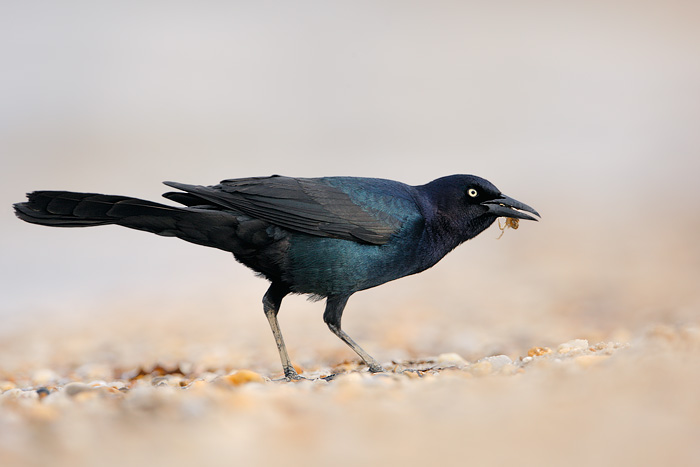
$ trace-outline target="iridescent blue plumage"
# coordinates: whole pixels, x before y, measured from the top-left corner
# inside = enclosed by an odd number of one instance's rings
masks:
[[[458,245],[480,233],[501,216],[535,220],[528,212],[539,216],[534,209],[504,195],[488,181],[472,175],[451,175],[420,186],[411,186],[391,180],[349,177],[295,178],[277,176],[225,180],[215,186],[198,186],[169,182],[165,184],[182,191],[166,193],[165,197],[185,206],[177,207],[121,196],[53,191],[39,191],[28,194],[28,202],[15,204],[16,215],[27,222],[62,227],[75,227],[114,224],[146,231],[232,252],[236,259],[270,280],[271,285],[263,300],[264,310],[272,329],[287,378],[298,378],[287,354],[277,320],[280,303],[288,293],[298,293],[327,298],[324,320],[332,331],[358,353],[372,371],[381,371],[382,367],[341,329],[341,317],[348,299],[353,293],[422,271],[432,266]]]

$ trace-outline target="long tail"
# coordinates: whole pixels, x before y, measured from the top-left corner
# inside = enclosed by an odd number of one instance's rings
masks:
[[[83,227],[114,224],[149,232],[164,236],[174,236],[190,242],[231,251],[232,245],[228,245],[212,235],[218,227],[232,226],[237,223],[235,217],[218,211],[210,211],[188,207],[175,207],[130,197],[88,193],[81,193],[62,191],[35,191],[27,195],[29,201],[14,204],[15,214],[24,221],[35,224],[58,227]]]
[[[27,194],[28,202],[14,204],[15,212],[18,217],[27,222],[42,225],[61,227],[81,227],[124,223],[126,219],[147,215],[151,216],[156,215],[171,214],[178,211],[178,208],[170,207],[156,203],[129,197],[98,194],[92,193],[81,193],[62,191],[37,191]]]

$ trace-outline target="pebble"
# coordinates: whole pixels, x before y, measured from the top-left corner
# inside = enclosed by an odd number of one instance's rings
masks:
[[[455,363],[463,365],[469,363],[462,357],[456,353],[444,353],[437,356],[437,363]]]
[[[166,375],[153,378],[151,382],[152,386],[163,386],[178,387],[182,387],[186,385],[186,381],[183,376],[177,375]]]
[[[509,365],[513,365],[513,361],[509,357],[505,355],[497,355],[495,356],[490,356],[479,360],[478,362],[486,362],[490,363],[493,371],[497,371],[501,370],[504,366]]]
[[[155,410],[173,403],[175,396],[181,393],[175,389],[167,386],[156,388],[150,386],[138,386],[134,388],[129,392],[129,396],[124,399],[126,406],[132,410],[145,411],[150,411]]]
[[[39,398],[41,400],[48,396],[50,393],[50,391],[45,387],[41,387],[36,390],[36,391]]]
[[[523,372],[525,370],[523,370],[518,366],[512,363],[508,364],[506,364],[502,366],[499,370],[500,374],[507,375],[512,375],[519,372]]]
[[[212,382],[218,378],[219,378],[219,375],[215,373],[211,372],[203,372],[199,377],[200,380],[208,382]]]
[[[237,386],[250,383],[264,383],[265,379],[259,374],[250,370],[239,370],[232,374],[226,375],[221,379],[232,385]]]
[[[47,369],[40,369],[32,372],[32,379],[35,384],[40,386],[44,386],[51,382],[55,382],[60,378],[53,370]]]
[[[96,380],[89,383],[88,384],[89,386],[95,388],[103,387],[107,387],[108,385],[106,381],[102,380]]]
[[[533,357],[545,355],[551,353],[552,351],[550,348],[546,347],[534,347],[528,350],[528,357]]]
[[[93,387],[87,384],[80,382],[72,382],[65,385],[63,389],[66,395],[71,396],[69,397],[74,397],[81,393],[93,391],[94,389]]]
[[[493,366],[491,362],[482,359],[470,367],[470,371],[474,374],[478,376],[485,376],[491,374],[493,371]]]

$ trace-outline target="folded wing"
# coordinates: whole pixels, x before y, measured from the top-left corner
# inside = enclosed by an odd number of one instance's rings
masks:
[[[385,244],[401,226],[402,220],[390,214],[381,201],[359,205],[341,186],[333,186],[324,179],[301,179],[277,176],[224,180],[218,185],[209,187],[170,182],[164,184],[188,193],[165,193],[165,197],[190,206],[201,204],[236,211],[292,231],[323,237],[336,238],[377,245]],[[347,190],[355,188],[350,185]]]

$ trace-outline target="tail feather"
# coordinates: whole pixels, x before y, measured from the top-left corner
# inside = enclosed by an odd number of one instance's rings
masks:
[[[30,223],[60,227],[80,227],[110,224],[117,220],[107,215],[108,210],[115,204],[129,198],[123,197],[102,195],[91,193],[78,193],[58,191],[37,191],[27,194],[28,202],[14,204],[15,214],[21,219]]]
[[[81,193],[62,191],[35,191],[27,195],[28,201],[21,203],[14,204],[15,213],[17,217],[27,222],[42,225],[61,227],[82,227],[113,224],[118,224],[144,230],[155,231],[144,224],[144,216],[151,218],[171,218],[175,215],[180,214],[185,210],[152,202],[129,197],[91,193]]]
[[[62,191],[36,191],[28,194],[26,202],[14,204],[15,213],[17,217],[29,223],[57,227],[84,227],[113,224],[170,237],[177,237],[186,241],[231,252],[239,252],[243,248],[237,235],[238,229],[241,221],[235,213],[218,211],[207,206],[180,207],[163,205],[155,202],[128,197],[90,193],[81,193]]]

